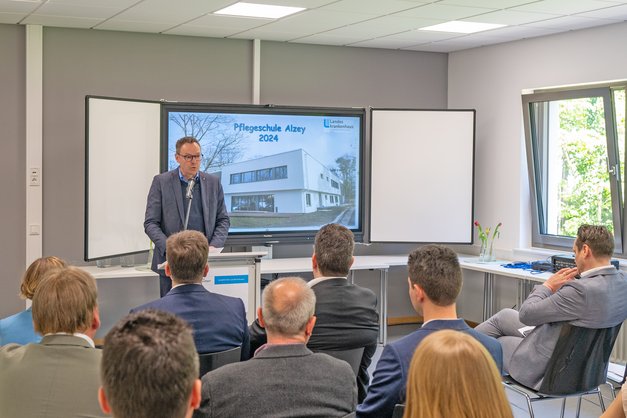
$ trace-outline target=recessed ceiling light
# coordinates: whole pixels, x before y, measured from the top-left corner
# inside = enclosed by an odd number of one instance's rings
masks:
[[[292,7],[261,4],[251,3],[239,2],[217,11],[213,14],[263,18],[277,19],[283,17],[305,10],[305,8],[299,7]]]
[[[421,28],[418,30],[431,31],[449,32],[458,33],[472,33],[494,29],[507,26],[503,24],[481,23],[477,22],[461,21],[450,21],[444,23],[426,27]]]

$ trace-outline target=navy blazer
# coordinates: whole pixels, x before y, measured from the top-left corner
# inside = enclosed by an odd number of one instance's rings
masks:
[[[166,239],[172,234],[183,230],[186,207],[184,203],[182,190],[179,175],[179,167],[154,177],[148,194],[144,225],[144,230],[155,246],[151,269],[159,274],[156,266],[166,261]],[[199,171],[201,197],[206,236],[210,245],[216,247],[223,247],[227,237],[230,222],[224,200],[223,188],[218,177]]]
[[[482,334],[469,327],[462,318],[454,320],[436,320],[430,321],[419,329],[399,340],[385,346],[374,373],[365,401],[357,407],[357,417],[373,417],[378,418],[391,417],[396,403],[405,403],[407,377],[411,359],[418,344],[427,336],[439,330],[451,329],[461,331],[469,334],[483,344],[495,360],[498,370],[502,371],[502,349],[500,343],[495,339]]]
[[[244,305],[241,299],[210,292],[200,284],[184,284],[171,289],[164,297],[140,306],[131,310],[133,312],[150,308],[170,312],[185,320],[192,326],[196,348],[199,353],[210,353],[223,351],[242,345],[241,360],[249,359],[249,335]]]

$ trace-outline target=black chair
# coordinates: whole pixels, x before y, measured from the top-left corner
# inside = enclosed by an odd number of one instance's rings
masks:
[[[403,418],[405,408],[405,404],[396,404],[393,411],[392,418]]]
[[[241,347],[237,347],[220,352],[199,354],[200,377],[209,372],[227,364],[232,363],[239,362],[241,357]]]
[[[606,384],[608,387],[611,399],[616,399],[616,393],[620,390],[627,379],[627,366],[626,364],[623,374],[622,378],[614,377],[615,376],[610,376],[609,371],[607,377]]]
[[[581,403],[581,395],[598,394],[602,411],[606,411],[599,385],[605,384],[610,355],[622,323],[612,328],[596,329],[584,328],[566,324],[562,326],[558,341],[550,359],[540,387],[537,391],[520,384],[510,377],[506,376],[503,383],[506,387],[525,397],[531,418],[534,417],[532,403],[538,401],[563,398],[562,404],[561,417],[564,416],[566,397],[578,397],[577,412],[579,418]]]
[[[345,361],[351,366],[356,377],[358,375],[362,357],[363,357],[364,347],[354,349],[346,350],[316,350],[316,352],[326,354],[338,359]]]

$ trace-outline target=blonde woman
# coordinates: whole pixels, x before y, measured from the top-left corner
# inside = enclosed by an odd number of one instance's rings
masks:
[[[31,307],[16,314],[0,320],[0,346],[10,343],[15,343],[23,345],[33,342],[34,343],[39,342],[43,336],[36,334],[33,327]],[[20,298],[31,300],[42,278],[50,272],[61,268],[66,267],[66,262],[58,257],[50,256],[37,259],[27,269],[22,279],[20,290]]]
[[[420,343],[413,356],[410,365],[404,418],[444,418],[448,417],[467,418],[511,418],[513,415],[501,382],[501,378],[493,359],[486,349],[474,338],[459,331],[446,330],[436,332],[428,336]]]

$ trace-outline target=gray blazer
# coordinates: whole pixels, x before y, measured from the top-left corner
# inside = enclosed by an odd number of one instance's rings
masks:
[[[155,249],[152,264],[152,270],[157,271],[156,266],[166,260],[165,254],[167,237],[174,233],[183,230],[186,208],[184,204],[183,193],[177,168],[155,176],[148,194],[144,225],[145,232],[155,245]],[[222,186],[218,177],[199,171],[202,204],[206,235],[210,245],[216,247],[223,247],[226,240],[230,223],[225,204]]]
[[[320,353],[313,353],[303,344],[291,344],[287,345],[268,345],[256,354],[254,358],[245,362],[229,364],[206,374],[202,379],[202,399],[200,409],[194,412],[194,418],[206,417],[342,417],[355,410],[357,395],[355,377],[350,366],[345,362]]]
[[[622,272],[618,271],[611,265],[584,278],[570,281],[554,294],[545,286],[537,285],[522,305],[520,311],[520,321],[526,325],[537,326],[520,344],[513,353],[509,368],[510,375],[520,383],[536,389],[540,387],[546,367],[555,347],[563,323],[589,328],[602,328],[613,327],[627,319],[627,279]]]
[[[92,348],[84,339],[70,335],[50,335],[44,337],[40,343],[33,343],[22,346],[10,344],[0,348],[0,417],[36,417],[40,418],[73,417],[106,417],[100,409],[97,396],[100,383],[100,370],[101,350]]]

